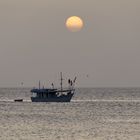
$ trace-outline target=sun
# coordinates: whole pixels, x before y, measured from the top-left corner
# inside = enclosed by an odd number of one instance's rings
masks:
[[[69,17],[66,21],[66,26],[69,31],[74,32],[80,31],[83,27],[83,21],[80,17],[76,16],[73,16]]]

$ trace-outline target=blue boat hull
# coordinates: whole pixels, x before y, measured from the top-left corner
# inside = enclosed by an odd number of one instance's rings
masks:
[[[35,97],[31,97],[31,101],[34,102],[70,102],[74,94],[68,94],[70,95],[66,95],[58,97],[53,97],[45,98]]]

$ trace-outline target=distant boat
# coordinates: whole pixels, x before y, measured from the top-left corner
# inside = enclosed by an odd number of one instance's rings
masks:
[[[62,84],[63,79],[62,76],[62,71],[61,73],[61,87],[60,89],[54,88],[53,82],[52,84],[52,88],[40,88],[40,81],[39,84],[39,88],[33,88],[31,91],[32,95],[31,100],[33,102],[70,102],[75,92],[74,83],[75,85],[76,77],[75,77],[73,81],[69,79],[68,81],[69,87],[67,89],[63,89]]]
[[[13,101],[18,102],[23,102],[23,99],[16,99]]]

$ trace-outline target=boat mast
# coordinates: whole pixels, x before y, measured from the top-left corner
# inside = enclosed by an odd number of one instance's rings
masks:
[[[39,81],[39,90],[40,88],[40,79]]]
[[[62,76],[62,72],[60,73],[61,79],[61,84],[60,82],[61,88],[61,93],[63,89],[62,85],[63,83],[62,84],[63,79]]]

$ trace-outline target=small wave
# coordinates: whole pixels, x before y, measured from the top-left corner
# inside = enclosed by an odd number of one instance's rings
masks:
[[[8,99],[4,100],[0,100],[0,102],[15,102],[13,98],[13,101],[12,99],[6,100]],[[23,102],[31,102],[31,100],[23,100]]]
[[[140,100],[108,100],[100,99],[96,99],[94,100],[72,100],[72,102],[140,102]]]

